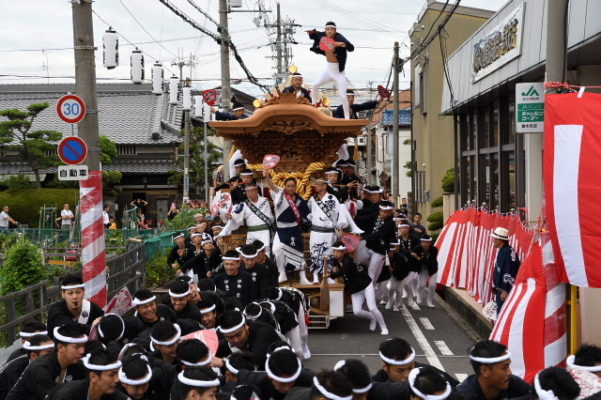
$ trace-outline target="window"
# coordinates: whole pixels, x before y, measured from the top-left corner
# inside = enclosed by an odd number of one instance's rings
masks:
[[[426,181],[425,171],[416,171],[416,191],[415,196],[416,202],[420,203],[427,202],[429,197],[429,193],[426,193],[425,186],[425,179]]]
[[[422,82],[422,70],[421,65],[417,64],[414,70],[414,80],[413,101],[413,105],[415,109],[421,106]]]
[[[130,144],[121,144],[119,145],[118,146],[118,155],[136,155],[137,153],[136,145]]]

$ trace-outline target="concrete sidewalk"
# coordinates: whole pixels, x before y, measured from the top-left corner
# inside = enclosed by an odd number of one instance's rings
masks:
[[[493,327],[492,323],[482,312],[483,306],[477,302],[470,296],[466,290],[453,288],[446,288],[442,294],[443,298],[454,311],[458,313],[469,326],[483,339],[484,339],[489,337]]]

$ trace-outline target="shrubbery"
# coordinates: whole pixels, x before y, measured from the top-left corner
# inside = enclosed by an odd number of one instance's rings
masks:
[[[450,193],[454,193],[455,189],[455,172],[453,168],[451,168],[446,172],[442,179],[442,188],[444,192]]]
[[[167,256],[170,249],[163,250],[151,259],[146,261],[146,287],[161,287],[166,282],[175,278],[175,271],[167,266]]]
[[[48,274],[45,267],[43,255],[41,249],[36,246],[24,237],[20,237],[16,243],[10,247],[6,255],[6,259],[0,270],[0,295],[5,295],[9,293],[14,292],[35,284],[47,278]]]
[[[436,212],[431,214],[430,214],[427,219],[429,223],[427,227],[430,232],[435,231],[441,229],[443,226],[443,213],[441,212]]]
[[[9,212],[10,216],[22,224],[26,224],[30,227],[38,227],[40,207],[44,206],[49,207],[56,206],[58,214],[62,210],[65,203],[70,203],[72,209],[75,209],[74,205],[79,202],[79,189],[22,189],[18,190],[8,190],[0,192],[0,207],[7,205],[11,208]]]
[[[433,207],[434,208],[443,206],[443,197],[441,196],[439,196],[431,202],[431,207]]]

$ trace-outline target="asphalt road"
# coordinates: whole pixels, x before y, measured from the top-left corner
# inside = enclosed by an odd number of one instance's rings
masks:
[[[388,337],[401,337],[409,341],[416,353],[416,361],[433,365],[455,376],[461,381],[472,372],[467,355],[468,350],[478,338],[475,333],[465,323],[442,299],[436,296],[435,301],[436,308],[427,308],[423,306],[408,308],[403,306],[399,312],[390,311],[380,307],[390,332],[388,336],[379,335],[379,329],[374,332],[369,332],[369,321],[355,316],[351,313],[332,321],[328,330],[310,329],[309,334],[309,346],[313,356],[304,363],[306,367],[316,371],[325,368],[332,368],[337,361],[346,358],[358,358],[365,362],[373,375],[380,367],[381,361],[377,353],[378,345]]]

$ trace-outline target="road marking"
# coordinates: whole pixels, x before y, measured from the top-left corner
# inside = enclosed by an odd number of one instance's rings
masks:
[[[444,355],[448,356],[453,355],[453,353],[443,340],[439,340],[441,341],[434,341],[435,345],[437,346],[440,351],[441,354]]]
[[[432,324],[428,318],[424,317],[420,317],[419,319],[425,330],[435,330],[434,326]]]
[[[454,374],[460,383],[464,381],[468,376],[468,374],[458,373]]]
[[[421,310],[420,306],[416,303],[412,303],[414,304],[410,306],[411,308],[412,309],[416,311],[420,311]]]
[[[423,349],[429,364],[443,371],[445,370],[439,359],[422,331],[410,312],[407,308],[401,308],[401,313],[409,327],[409,330],[412,332],[421,348]]]

